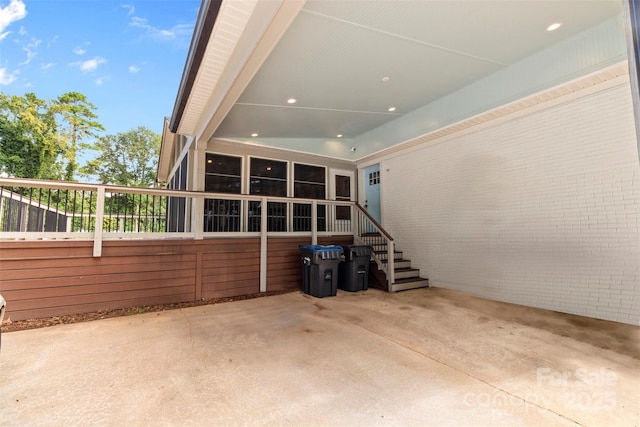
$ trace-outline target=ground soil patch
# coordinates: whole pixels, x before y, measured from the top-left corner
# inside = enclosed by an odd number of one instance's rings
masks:
[[[6,320],[1,324],[1,332],[9,332],[47,327],[63,324],[69,324],[139,314],[199,306],[251,299],[294,292],[298,290],[286,290],[280,291],[258,293],[246,295],[220,298],[204,299],[192,302],[166,304],[134,307],[128,308],[103,310],[94,312],[74,314],[17,321]]]

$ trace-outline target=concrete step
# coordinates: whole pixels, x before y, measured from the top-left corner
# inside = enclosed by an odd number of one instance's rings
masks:
[[[414,278],[412,279],[403,279],[397,280],[392,286],[391,292],[403,291],[404,290],[414,289],[428,287],[428,279],[418,278]]]

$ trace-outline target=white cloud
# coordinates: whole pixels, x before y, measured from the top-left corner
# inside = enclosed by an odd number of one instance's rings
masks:
[[[0,36],[0,40],[2,40],[12,32],[10,31],[6,31],[8,32],[1,33]]]
[[[8,85],[12,83],[16,80],[19,73],[19,71],[14,71],[13,73],[9,72],[8,73],[6,68],[0,68],[0,85]]]
[[[34,51],[29,49],[28,47],[23,47],[22,50],[24,50],[26,52],[27,56],[27,58],[22,62],[17,65],[21,65],[20,66],[29,64],[33,58],[34,58],[37,56],[37,52]]]
[[[79,65],[80,69],[83,73],[93,72],[92,71],[96,70],[99,65],[105,63],[106,61],[104,58],[100,57],[95,57],[91,59],[83,62],[82,61]]]
[[[127,9],[127,15],[129,16],[133,15],[135,11],[135,7],[133,5],[129,4],[125,4],[120,7]]]
[[[87,52],[86,51],[86,50],[80,47],[77,47],[73,49],[73,53],[77,55],[82,55]]]
[[[45,71],[51,68],[56,64],[54,63],[45,63],[47,64],[42,64],[41,67],[42,70]]]
[[[21,26],[18,32],[18,34],[23,36],[27,35],[27,31],[25,27],[23,26]]]
[[[19,20],[23,19],[27,14],[25,5],[22,0],[13,0],[5,7],[0,7],[0,32],[2,32],[12,23]]]
[[[150,37],[163,41],[172,40],[183,37],[191,37],[193,26],[186,24],[178,24],[168,29],[160,29],[149,24],[147,19],[139,17],[133,16],[130,22],[130,26],[143,29]]]
[[[18,65],[25,65],[29,63],[37,54],[38,53],[34,50],[41,44],[42,41],[37,39],[32,39],[31,42],[21,48],[26,52],[27,56],[26,60]]]
[[[140,68],[134,65],[132,65],[128,67],[129,72],[134,74],[140,71]]]
[[[47,47],[51,47],[52,44],[56,43],[59,37],[57,36],[59,35],[55,35],[53,38],[53,39],[47,41]]]

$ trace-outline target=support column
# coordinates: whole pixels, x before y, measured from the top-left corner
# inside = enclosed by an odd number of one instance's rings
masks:
[[[317,203],[315,200],[312,202],[311,213],[311,222],[312,240],[311,244],[313,245],[317,245],[317,236],[318,238],[317,231],[318,233],[317,226]]]
[[[93,244],[93,257],[101,257],[102,249],[103,225],[104,212],[105,200],[105,186],[97,186],[97,201],[96,205],[95,226]]]
[[[207,143],[202,141],[193,139],[189,153],[188,171],[189,179],[187,189],[193,191],[205,191],[205,185],[206,153]],[[202,240],[204,229],[204,198],[198,197],[192,199],[191,208],[191,230],[196,240]]]
[[[268,224],[267,220],[268,214],[267,203],[268,203],[266,198],[261,198],[261,217],[260,240],[260,292],[267,292],[267,264],[268,260],[267,251],[267,238],[268,240],[267,232]]]

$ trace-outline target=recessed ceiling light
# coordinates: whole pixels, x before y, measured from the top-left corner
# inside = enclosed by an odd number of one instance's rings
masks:
[[[298,101],[294,98],[289,98],[287,101],[287,103],[292,104],[294,104]]]
[[[550,32],[556,30],[562,26],[562,23],[560,22],[554,22],[546,28],[546,31]]]
[[[208,159],[207,162],[208,164],[212,164],[213,162],[213,160],[212,159]]]
[[[391,81],[390,80],[390,77],[388,76],[386,76],[382,78],[381,81],[386,83],[387,82]]]
[[[269,166],[267,167],[266,168],[267,171],[271,171],[273,169]]]
[[[336,135],[337,138],[341,138],[344,136],[341,134]]]
[[[390,112],[392,112],[396,110],[396,107],[389,107],[388,110]]]
[[[251,136],[253,137],[257,137],[258,135],[258,133],[252,133]]]

